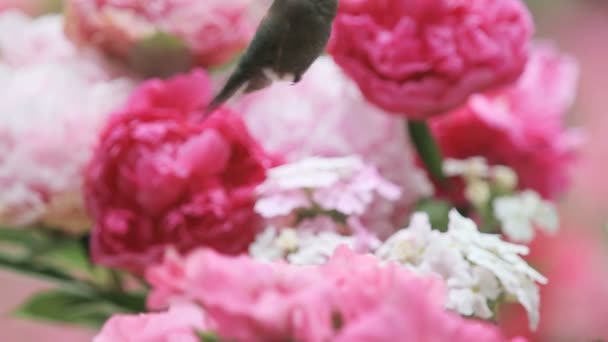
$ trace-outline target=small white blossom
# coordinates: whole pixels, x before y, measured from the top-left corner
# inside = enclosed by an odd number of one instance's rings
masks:
[[[264,232],[260,233],[254,242],[250,247],[249,251],[251,256],[256,259],[269,262],[283,260],[296,265],[313,265],[325,263],[339,246],[346,245],[353,249],[356,249],[356,238],[351,236],[345,236],[332,232],[327,231],[318,233],[303,230],[285,229],[278,231],[274,228],[268,228]]]
[[[488,305],[488,300],[494,300],[498,298],[501,292],[500,284],[494,274],[485,268],[481,267],[473,267],[471,276],[468,279],[464,278],[453,278],[448,280],[448,287],[449,289],[446,307],[467,316],[474,316],[489,320],[494,314]]]
[[[504,190],[510,191],[514,190],[517,186],[518,182],[518,178],[517,174],[514,170],[510,168],[505,166],[498,165],[492,167],[491,170],[492,177],[496,185],[500,188]]]
[[[412,217],[409,229],[403,229],[397,232],[386,241],[375,253],[384,260],[391,261],[396,261],[403,264],[419,265],[422,261],[427,248],[432,241],[436,240],[440,233],[438,231],[432,230],[428,216],[422,213],[415,213]]]
[[[490,186],[487,181],[479,180],[470,181],[466,186],[464,193],[466,198],[474,205],[479,207],[483,206],[487,204],[491,197],[491,193]]]
[[[249,254],[254,258],[258,260],[269,262],[280,260],[284,257],[285,252],[275,243],[278,234],[277,229],[272,227],[265,230],[257,235],[255,240],[249,247]]]
[[[465,315],[489,319],[494,315],[488,304],[502,295],[506,298],[515,298],[528,312],[531,327],[536,327],[539,317],[539,290],[536,283],[545,284],[548,280],[527,264],[520,256],[528,253],[528,247],[502,241],[498,235],[480,233],[474,221],[460,215],[456,210],[452,210],[449,216],[448,232],[442,233],[431,228],[427,214],[415,214],[409,228],[397,232],[376,250],[376,255],[384,260],[395,261],[421,274],[434,274],[442,277],[445,281],[448,291],[446,307]]]
[[[507,295],[515,297],[526,309],[528,313],[530,325],[533,329],[537,326],[539,318],[539,290],[535,283],[546,284],[547,279],[531,267],[519,256],[528,254],[529,249],[525,246],[508,243],[502,240],[496,235],[480,233],[473,221],[460,215],[456,210],[451,210],[450,219],[447,233],[462,251],[466,259],[475,265],[483,267],[492,272],[499,280]]]
[[[283,190],[307,188],[319,188],[328,187],[336,183],[342,178],[349,177],[364,166],[361,159],[350,155],[349,157],[327,158],[314,157],[303,159],[299,161],[283,165],[273,168],[268,171],[268,178],[263,186],[261,186],[261,190],[267,187],[272,187],[279,188]]]
[[[496,217],[502,224],[502,230],[504,234],[514,241],[519,242],[530,242],[534,237],[534,225],[550,234],[556,233],[559,227],[559,219],[556,208],[551,202],[545,201],[535,192],[530,190],[511,196],[499,197],[494,200],[494,213]]]
[[[490,174],[490,169],[485,159],[481,157],[473,157],[466,159],[462,160],[454,159],[448,159],[444,160],[443,165],[443,170],[446,175],[452,177],[461,176],[467,178],[474,178],[478,179],[483,178],[487,178]]]

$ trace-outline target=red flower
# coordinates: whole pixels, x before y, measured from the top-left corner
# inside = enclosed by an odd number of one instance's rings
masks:
[[[341,0],[329,49],[336,61],[357,83],[369,101],[388,111],[397,112],[412,119],[424,119],[460,105],[470,94],[513,81],[523,70],[527,57],[527,46],[533,30],[533,25],[528,9],[518,0],[434,0],[430,1],[410,0]]]
[[[113,117],[102,134],[100,143],[86,173],[86,196],[89,210],[96,223],[92,235],[92,253],[95,261],[108,266],[124,268],[139,273],[147,265],[160,259],[166,248],[170,246],[180,251],[187,251],[198,246],[208,246],[224,253],[235,254],[245,251],[260,227],[261,221],[253,211],[254,199],[253,190],[264,178],[270,160],[259,145],[251,138],[242,120],[226,109],[222,109],[202,123],[197,108],[203,108],[210,98],[209,78],[203,72],[194,72],[188,75],[176,77],[167,81],[154,80],[147,82],[133,94],[126,108]]]

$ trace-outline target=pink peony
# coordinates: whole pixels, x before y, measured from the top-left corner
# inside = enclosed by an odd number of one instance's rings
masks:
[[[244,342],[293,340],[305,342],[338,341],[483,341],[507,341],[495,327],[482,322],[470,321],[443,309],[443,285],[434,278],[419,278],[395,264],[381,265],[374,256],[357,254],[342,246],[327,264],[314,267],[301,267],[283,264],[269,264],[256,262],[247,257],[233,258],[219,255],[209,250],[199,250],[184,259],[172,255],[164,263],[148,270],[147,278],[154,287],[149,299],[149,305],[157,307],[172,301],[194,300],[205,308],[210,328],[226,339]]]
[[[262,222],[253,210],[255,187],[264,180],[269,159],[258,145],[249,135],[243,122],[226,108],[201,123],[198,108],[204,108],[210,97],[211,91],[207,75],[199,70],[187,75],[175,77],[166,81],[156,80],[148,81],[135,91],[126,107],[115,115],[106,127],[86,175],[86,194],[88,206],[96,224],[92,236],[92,251],[95,261],[108,266],[125,268],[137,272],[160,258],[166,247],[171,246],[183,252],[199,246],[209,246],[226,253],[238,253],[246,251]]]
[[[17,225],[32,225],[41,222],[68,231],[81,231],[89,226],[81,193],[83,179],[82,172],[91,154],[96,137],[110,113],[125,102],[126,96],[132,87],[132,82],[125,78],[115,78],[113,71],[90,56],[77,52],[62,33],[62,18],[56,15],[32,19],[17,12],[0,13],[0,95],[0,193],[0,224]]]
[[[577,131],[567,130],[563,127],[563,118],[572,102],[577,80],[577,65],[570,57],[562,55],[548,45],[537,45],[534,50],[525,72],[516,84],[502,91],[472,96],[466,105],[444,116],[438,117],[431,121],[432,130],[445,156],[458,159],[482,155],[490,164],[504,165],[513,169],[518,175],[521,189],[533,189],[548,198],[553,198],[565,189],[568,182],[569,167],[575,156],[576,148],[580,142],[580,135]]]
[[[372,227],[377,231],[390,232],[402,227],[411,206],[421,197],[427,195],[431,192],[430,184],[423,173],[415,165],[413,156],[403,124],[398,118],[389,116],[379,109],[367,103],[354,82],[347,78],[329,57],[321,57],[314,63],[301,82],[294,86],[287,84],[275,84],[266,90],[243,97],[235,106],[244,114],[244,118],[253,135],[269,150],[283,154],[288,160],[293,162],[309,157],[334,157],[358,155],[368,164],[377,168],[382,177],[395,184],[401,189],[401,196],[396,202],[390,203],[384,201],[372,203],[364,219],[366,226]]]
[[[139,315],[116,315],[106,322],[99,334],[93,340],[93,342],[199,342],[200,340],[196,335],[196,330],[202,331],[204,328],[204,316],[202,310],[193,305],[185,305],[171,308],[168,312],[143,314]]]
[[[527,46],[533,30],[533,25],[529,12],[520,0],[435,0],[431,1],[403,0],[382,1],[374,0],[341,0],[329,49],[338,64],[353,78],[370,101],[389,111],[398,113],[412,119],[424,119],[462,104],[470,94],[513,81],[523,70],[527,56]]]
[[[246,46],[254,31],[259,11],[253,0],[161,0],[150,4],[146,1],[136,0],[68,0],[66,4],[67,10],[67,31],[70,37],[82,45],[94,45],[108,54],[133,64],[145,63],[146,55],[137,55],[144,52],[139,48],[155,46],[162,51],[183,47],[185,51],[177,50],[179,59],[172,61],[187,66],[191,63],[206,67],[218,66],[230,60],[238,52]],[[180,40],[178,44],[162,38],[157,34],[168,34],[175,39]],[[165,57],[164,62],[169,62]]]

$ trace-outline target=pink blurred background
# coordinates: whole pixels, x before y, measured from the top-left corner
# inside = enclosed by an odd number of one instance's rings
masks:
[[[539,36],[554,41],[559,48],[575,56],[579,61],[581,68],[581,79],[577,103],[569,118],[570,124],[581,127],[587,134],[587,142],[576,170],[572,189],[564,199],[561,209],[563,224],[562,233],[556,238],[540,238],[533,246],[532,263],[539,267],[549,278],[552,283],[543,290],[540,330],[534,335],[529,335],[535,341],[559,342],[564,341],[589,341],[601,338],[608,340],[608,247],[608,182],[604,173],[608,168],[608,35],[608,0],[535,0],[530,2],[536,16]],[[93,332],[65,327],[14,320],[4,314],[0,320],[1,341],[56,341],[73,342],[90,340]],[[45,284],[0,271],[0,312],[7,313],[33,292]],[[507,308],[502,319],[507,330],[514,334],[531,334],[526,331],[525,314]]]

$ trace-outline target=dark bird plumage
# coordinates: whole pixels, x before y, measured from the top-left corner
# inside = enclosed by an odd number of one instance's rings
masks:
[[[269,86],[276,77],[282,79],[289,77],[293,83],[299,82],[303,74],[324,50],[330,36],[332,24],[337,12],[338,0],[274,0],[256,32],[255,36],[240,60],[236,68],[221,91],[215,97],[208,107],[206,113],[210,113],[241,89],[246,93],[258,90]]]

